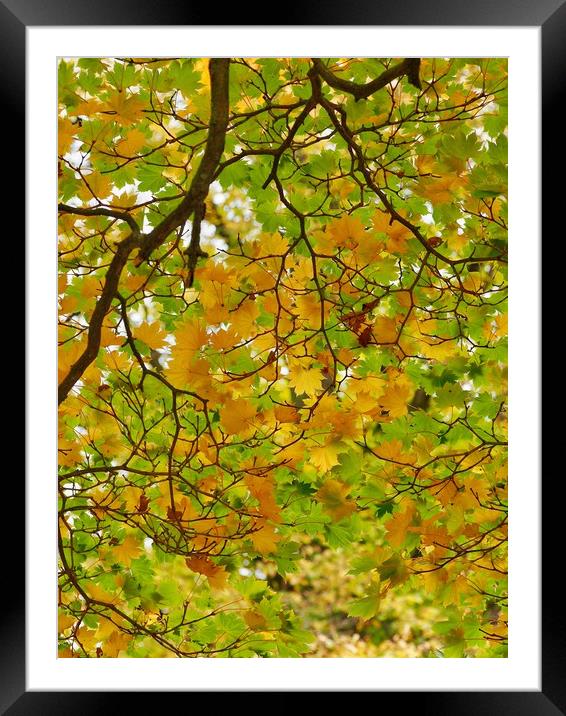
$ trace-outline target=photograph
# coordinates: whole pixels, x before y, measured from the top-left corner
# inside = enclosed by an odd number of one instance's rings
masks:
[[[287,658],[505,659],[508,655],[507,465],[508,57],[196,57],[60,56],[57,69],[58,281],[58,659]]]

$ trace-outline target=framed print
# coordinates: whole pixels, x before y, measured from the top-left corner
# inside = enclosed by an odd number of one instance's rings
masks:
[[[566,12],[557,0],[528,8],[440,3],[377,10],[357,2],[350,9],[288,15],[286,26],[240,25],[229,8],[223,25],[208,25],[203,9],[120,5],[2,3],[6,138],[26,126],[26,455],[26,555],[6,549],[10,605],[4,616],[2,707],[8,714],[116,710],[137,691],[378,691],[380,698],[403,699],[428,713],[565,713],[562,613],[551,586],[541,595],[541,567],[560,563],[557,545],[542,530],[540,403],[540,223],[559,187],[541,173],[539,136],[549,142],[560,89]],[[6,141],[8,167],[21,167],[21,143]],[[507,264],[510,268],[509,359],[507,366]],[[25,595],[16,596],[25,560]],[[559,488],[550,486],[551,504],[559,504]],[[59,267],[54,267],[56,218]],[[507,425],[511,434],[507,484]],[[53,479],[58,447],[59,484]]]

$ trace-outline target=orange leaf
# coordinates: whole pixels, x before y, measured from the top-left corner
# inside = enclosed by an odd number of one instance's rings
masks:
[[[280,539],[280,537],[275,531],[275,527],[262,520],[258,520],[255,526],[260,528],[256,531],[251,533],[250,537],[255,549],[263,555],[269,554],[275,552],[277,549],[277,543]]]
[[[349,498],[350,487],[339,481],[334,479],[328,479],[319,489],[315,496],[323,505],[325,509],[331,516],[334,521],[338,521],[348,516],[354,512],[356,508],[356,503]]]
[[[214,564],[208,557],[201,557],[195,556],[185,560],[186,565],[194,572],[201,574],[207,577],[210,587],[214,589],[221,589],[225,587],[228,574],[223,566]]]

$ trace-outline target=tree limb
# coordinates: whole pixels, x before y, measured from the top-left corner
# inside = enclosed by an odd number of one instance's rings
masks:
[[[85,208],[81,207],[76,207],[60,203],[57,208],[61,212],[90,217],[95,216],[106,216],[115,218],[126,222],[130,227],[132,234],[139,235],[140,231],[139,227],[137,223],[129,213],[118,210],[99,207],[89,207]]]
[[[176,208],[167,216],[148,234],[140,236],[137,223],[134,230],[131,222],[132,233],[120,243],[107,271],[104,286],[95,307],[89,323],[87,346],[60,384],[58,390],[58,403],[63,402],[72,388],[80,378],[86,369],[95,359],[99,351],[103,321],[116,295],[121,273],[132,251],[137,248],[141,248],[136,260],[138,264],[150,257],[151,253],[165,241],[168,235],[185,221],[195,210],[203,204],[224,149],[229,110],[229,58],[211,58],[209,65],[211,84],[211,106],[209,131],[203,156],[187,194]],[[87,215],[100,215],[115,216],[114,210],[92,208],[79,211],[73,207],[69,207],[76,213]],[[127,221],[125,213],[115,212],[121,215],[115,217]]]
[[[407,58],[385,71],[378,77],[366,84],[360,84],[339,77],[329,70],[320,58],[312,58],[313,65],[317,72],[325,81],[330,86],[353,95],[357,101],[368,97],[394,80],[404,75],[406,75],[410,83],[418,89],[422,89],[419,77],[420,62],[420,58]]]
[[[146,261],[155,249],[159,247],[168,235],[185,221],[205,200],[216,169],[220,161],[224,148],[229,110],[229,59],[225,58],[211,59],[209,68],[211,79],[211,116],[207,141],[203,156],[192,183],[186,195],[177,208],[173,211],[145,237],[143,245],[139,255],[140,262]]]
[[[100,346],[102,325],[105,317],[117,292],[120,275],[132,250],[140,245],[138,237],[132,234],[120,243],[107,271],[103,289],[93,311],[89,325],[87,345],[83,353],[71,367],[69,373],[58,386],[58,403],[63,402],[72,388],[82,375],[88,366],[96,359]]]

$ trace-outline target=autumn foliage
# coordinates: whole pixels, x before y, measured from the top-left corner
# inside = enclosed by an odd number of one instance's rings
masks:
[[[429,621],[413,633],[410,656],[505,657],[507,638],[506,300],[507,224],[506,59],[230,59],[72,58],[59,61],[59,93],[59,655],[66,657],[296,657],[353,654],[322,649],[330,629],[346,629],[365,647],[353,655],[378,656],[392,608],[399,627],[422,607]]]

